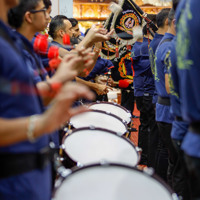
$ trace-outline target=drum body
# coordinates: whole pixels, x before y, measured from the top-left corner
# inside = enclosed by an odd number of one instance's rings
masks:
[[[99,110],[112,113],[113,114],[117,116],[123,120],[124,120],[126,124],[130,124],[131,122],[131,113],[125,108],[121,106],[116,103],[106,102],[95,102],[97,103],[93,103],[89,105],[89,108],[95,110]]]
[[[61,181],[57,182],[57,188],[54,196],[55,200],[119,200],[149,200],[178,200],[177,196],[171,191],[165,183],[160,181],[156,176],[145,173],[134,168],[122,165],[110,164],[105,165],[93,165],[81,168],[70,173]]]
[[[63,138],[63,144],[65,155],[64,157],[66,160],[64,164],[66,168],[71,168],[75,163],[79,165],[86,165],[98,163],[103,162],[110,162],[119,164],[123,164],[132,166],[136,166],[138,164],[140,157],[138,152],[133,143],[128,139],[122,136],[119,136],[114,132],[103,129],[97,128],[93,129],[89,128],[82,128],[80,129],[75,129],[68,135]]]
[[[125,122],[118,117],[114,115],[113,114],[98,110],[89,110],[87,111],[74,116],[70,119],[70,124],[73,128],[78,129],[76,128],[90,127],[101,128],[109,130],[115,132],[119,135],[125,135],[123,134],[127,133],[127,126]]]

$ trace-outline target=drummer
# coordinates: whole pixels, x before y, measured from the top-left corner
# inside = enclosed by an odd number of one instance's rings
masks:
[[[60,15],[56,15],[51,21],[49,28],[49,34],[53,39],[52,44],[55,45],[59,46],[61,48],[65,48],[65,46],[63,42],[63,36],[66,32],[71,38],[73,33],[72,28],[72,26],[69,20],[66,16]],[[78,81],[78,82],[86,85],[96,92],[99,95],[106,94],[108,91],[108,86],[101,84],[97,83],[89,82],[90,78],[83,78],[81,77],[86,77],[88,74],[82,72],[76,77],[76,81]],[[99,55],[101,47],[101,42],[97,42],[99,43],[95,43],[95,47],[93,50],[94,54],[95,52],[94,59],[95,63],[88,71],[89,73],[95,65],[95,67],[98,62],[99,64]],[[109,63],[109,66],[113,64],[111,63]],[[97,60],[95,59],[98,58]]]
[[[35,75],[34,81],[41,96],[43,101],[44,106],[48,106],[49,103],[56,94],[52,92],[52,85],[58,83],[58,82],[63,84],[73,78],[68,72],[69,68],[63,65],[61,65],[54,75],[50,78],[47,73],[42,64],[40,57],[34,52],[33,47],[31,41],[35,34],[44,30],[48,23],[50,19],[50,12],[42,10],[41,12],[45,12],[33,20],[28,18],[27,15],[30,12],[34,13],[33,10],[37,7],[45,9],[45,4],[41,1],[39,3],[28,0],[21,0],[20,5],[10,10],[8,16],[9,23],[12,27],[16,29],[16,34],[20,37],[23,42],[23,53],[25,58],[28,65],[32,70]],[[53,141],[58,149],[59,146],[59,137],[57,132],[50,136],[52,141]],[[79,68],[86,68],[79,62],[77,62]],[[71,62],[68,55],[67,61]],[[88,60],[93,58],[86,56]],[[74,62],[73,67],[75,68],[77,67]],[[32,12],[29,11],[31,7],[32,8]],[[14,19],[18,18],[17,21]]]
[[[72,109],[71,106],[74,100],[80,97],[83,97],[91,99],[93,96],[88,89],[82,86],[74,84],[59,84],[56,86],[61,86],[60,90],[52,103],[50,108],[43,114],[43,110],[41,100],[35,87],[34,78],[33,74],[28,66],[22,50],[23,46],[21,39],[6,26],[7,18],[7,13],[9,9],[18,4],[18,0],[2,0],[0,3],[0,43],[3,50],[1,50],[1,75],[0,79],[1,87],[0,95],[1,109],[0,116],[1,114],[0,125],[1,123],[0,136],[1,167],[0,174],[0,198],[6,200],[16,199],[43,200],[51,200],[51,180],[49,158],[49,149],[45,150],[48,146],[48,134],[54,131],[73,115],[86,109],[80,108]],[[82,56],[77,56],[69,62],[62,62],[69,70],[68,72],[72,77],[76,75],[77,71],[71,70],[70,66],[79,61],[83,62]],[[42,1],[37,1],[39,3],[35,9],[35,14],[30,12],[25,16],[32,19],[44,17],[44,10],[39,12]],[[37,159],[41,162],[36,162]]]

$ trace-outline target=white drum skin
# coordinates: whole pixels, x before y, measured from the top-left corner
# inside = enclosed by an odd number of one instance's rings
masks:
[[[111,164],[113,165],[97,165],[89,166],[80,169],[67,176],[62,183],[58,188],[55,193],[55,200],[124,200],[178,200],[177,196],[168,188],[168,186],[161,182],[157,179],[141,171],[125,166]]]
[[[101,110],[106,112],[110,112],[115,115],[119,117],[123,120],[128,124],[131,122],[131,113],[125,108],[115,103],[107,102],[98,102],[94,103],[93,102],[90,106],[89,104],[89,108],[95,110]]]
[[[103,129],[98,128],[92,129],[88,128],[76,129],[70,134],[63,138],[64,150],[67,156],[75,162],[83,165],[87,165],[97,163],[104,161],[115,163],[128,165],[132,166],[136,166],[138,164],[140,157],[133,143],[128,139],[124,137],[119,136],[114,132]]]
[[[127,131],[127,125],[118,117],[110,113],[110,114],[103,111],[93,110],[89,110],[87,111],[74,116],[70,119],[70,123],[73,127],[77,129],[77,128],[90,127],[103,128],[108,130],[113,131],[120,135],[124,135]]]

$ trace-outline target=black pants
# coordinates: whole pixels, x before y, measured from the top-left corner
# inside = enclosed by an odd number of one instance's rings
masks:
[[[140,97],[136,97],[136,100],[137,108],[140,112],[140,122],[139,131],[138,142],[138,146],[142,148],[143,152],[142,150],[141,164],[146,164],[147,166],[155,168],[155,164],[157,148],[158,144],[158,137],[159,137],[157,124],[155,120],[155,106],[152,102],[152,96],[144,96]]]
[[[192,157],[185,154],[185,159],[186,163],[189,173],[190,181],[189,179],[191,189],[192,199],[193,200],[200,200],[200,158]]]
[[[185,200],[191,200],[191,191],[189,183],[189,175],[184,158],[184,154],[180,147],[181,147],[181,141],[172,139],[173,144],[176,150],[178,155],[175,165],[173,176],[173,188],[176,193],[180,196],[182,196],[182,199]]]
[[[130,111],[131,115],[133,115],[134,107],[134,90],[126,91],[128,90],[121,90],[121,106],[122,106],[128,110]]]
[[[136,102],[137,108],[140,112],[140,124],[138,134],[138,145],[141,149],[142,147],[142,152],[141,157],[140,164],[145,165],[147,165],[148,155],[148,115],[145,109],[144,103],[143,100],[143,96],[139,97],[136,97]]]
[[[155,119],[155,104],[152,103],[153,97],[154,96],[143,96],[143,102],[145,109],[146,115],[147,113],[148,125],[148,132],[149,130],[148,139],[148,153],[147,166],[150,167],[155,168],[155,163],[157,151],[159,138],[159,133],[157,123]]]
[[[178,155],[174,146],[172,142],[171,135],[172,124],[167,123],[163,122],[157,122],[160,136],[160,148],[158,154],[158,159],[162,160],[161,161],[157,160],[156,172],[162,174],[159,174],[160,176],[166,180],[166,176],[167,178],[167,183],[173,188],[176,184],[176,180],[173,180],[173,175],[175,167],[175,164],[178,157]],[[168,167],[166,162],[166,166],[164,166],[164,164],[168,159]]]

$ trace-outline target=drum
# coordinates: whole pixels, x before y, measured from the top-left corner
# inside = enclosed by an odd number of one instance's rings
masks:
[[[126,124],[130,124],[131,120],[131,113],[125,108],[116,103],[106,102],[97,102],[92,104],[91,105],[90,103],[89,108],[95,110],[108,111],[117,116],[123,120],[124,120]]]
[[[76,129],[78,128],[89,127],[103,128],[117,133],[120,136],[125,134],[128,132],[126,123],[120,118],[110,113],[102,111],[96,110],[89,110],[74,116],[70,119],[70,125]]]
[[[110,164],[97,164],[88,166],[78,169],[70,171],[71,170],[66,171],[67,176],[66,174],[65,178],[59,180],[56,184],[56,189],[54,195],[54,200],[124,200],[174,200],[178,200],[177,195],[171,191],[169,187],[156,176],[152,174],[152,170],[147,170],[147,172],[143,172],[134,168],[129,167],[124,165]]]
[[[110,162],[114,163],[130,165],[131,166],[135,166],[138,164],[140,156],[137,150],[132,142],[124,137],[119,136],[114,132],[103,129],[97,128],[92,129],[90,128],[82,128],[74,130],[68,135],[63,138],[63,146],[65,153],[65,159],[64,164],[67,168],[71,168],[75,163],[79,165],[86,165],[98,163],[102,161]]]

